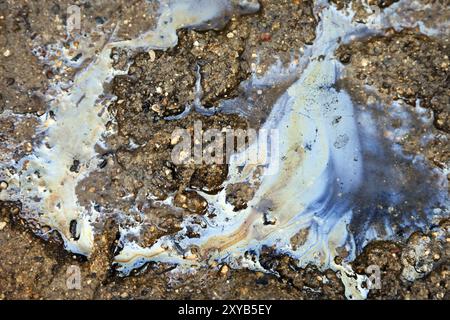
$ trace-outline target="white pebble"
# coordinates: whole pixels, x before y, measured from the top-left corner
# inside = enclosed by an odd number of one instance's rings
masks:
[[[156,55],[155,51],[151,50],[148,52],[150,59],[151,62],[155,61],[156,57]]]

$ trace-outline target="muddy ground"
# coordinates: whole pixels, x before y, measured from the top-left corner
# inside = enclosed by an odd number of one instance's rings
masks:
[[[111,125],[117,134],[107,138],[108,149],[98,151],[105,160],[99,170],[83,181],[77,191],[81,204],[98,203],[98,211],[113,207],[128,213],[134,205],[145,213],[147,227],[140,239],[142,245],[149,246],[160,236],[175,233],[186,214],[203,215],[208,204],[195,190],[216,193],[227,177],[227,165],[191,165],[177,166],[170,162],[172,130],[180,127],[192,130],[195,120],[202,120],[204,128],[258,128],[267,116],[274,101],[295,78],[287,80],[285,84],[256,92],[244,92],[238,85],[253,74],[263,74],[278,57],[285,64],[300,57],[301,49],[314,41],[317,22],[312,12],[313,1],[287,0],[261,0],[262,10],[256,14],[233,18],[223,29],[210,31],[180,30],[178,46],[164,52],[114,52],[117,69],[131,62],[128,74],[114,78],[110,90],[118,99],[109,107],[116,120]],[[267,247],[261,255],[260,262],[270,273],[231,269],[227,266],[214,264],[190,274],[179,274],[172,265],[150,264],[126,278],[119,277],[111,266],[112,258],[120,249],[117,245],[118,220],[112,212],[107,212],[93,255],[89,260],[64,251],[56,232],[46,241],[35,236],[20,215],[20,203],[0,202],[0,299],[344,299],[344,288],[338,275],[331,270],[321,271],[314,267],[299,269],[289,257],[276,255]],[[65,38],[66,9],[70,3],[82,7],[84,31],[101,27],[106,33],[114,29],[114,22],[122,21],[116,37],[128,39],[155,24],[151,14],[145,15],[142,2],[115,1],[106,5],[104,1],[3,1],[0,6],[0,111],[28,115],[19,121],[13,117],[0,119],[0,151],[18,159],[31,152],[39,140],[35,133],[37,122],[35,117],[49,111],[43,96],[51,83],[72,75],[77,71],[43,64],[33,49]],[[370,104],[369,98],[387,102],[400,99],[413,107],[417,98],[435,115],[435,127],[441,134],[424,149],[418,150],[413,135],[407,143],[409,153],[423,153],[435,165],[441,167],[449,163],[449,37],[427,37],[416,30],[397,31],[387,29],[384,35],[362,39],[340,47],[336,55],[347,67],[342,84],[357,102]],[[352,264],[356,272],[365,274],[369,265],[378,265],[381,270],[381,288],[369,291],[369,299],[449,299],[450,273],[449,267],[450,223],[444,219],[423,233],[418,231],[402,242],[372,242]],[[198,70],[201,76],[202,105],[212,109],[225,99],[236,98],[257,108],[258,114],[244,116],[217,114],[209,117],[193,112],[180,120],[166,120],[183,112],[186,105],[195,101]],[[238,185],[229,187],[227,199],[239,211],[253,195],[251,185]],[[352,5],[358,13],[357,18],[363,23],[367,13],[362,12],[360,1],[332,1],[340,8]],[[69,289],[67,283],[76,269],[81,271],[81,289]],[[176,208],[161,207],[155,200],[163,200],[174,195]],[[371,1],[382,9],[396,1]],[[412,13],[412,19],[426,19],[427,15],[420,11]],[[374,87],[376,92],[369,95],[362,89],[366,84]],[[450,15],[447,7],[439,15]],[[130,214],[130,221],[141,219]],[[139,147],[130,149],[130,141]],[[155,199],[149,201],[150,192]]]

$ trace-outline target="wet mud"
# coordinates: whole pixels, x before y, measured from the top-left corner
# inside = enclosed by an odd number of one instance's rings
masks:
[[[104,143],[94,146],[98,156],[97,167],[81,180],[75,189],[79,205],[102,215],[95,223],[95,243],[89,258],[64,250],[64,240],[59,232],[25,217],[22,203],[1,198],[0,207],[0,299],[348,299],[342,272],[313,265],[299,266],[294,256],[282,253],[274,247],[264,246],[258,255],[247,254],[264,269],[233,268],[225,262],[211,260],[191,272],[179,270],[176,263],[146,262],[125,277],[117,269],[115,258],[123,250],[125,242],[134,242],[144,248],[151,247],[162,237],[174,236],[184,228],[183,222],[189,218],[199,227],[214,213],[208,195],[225,194],[225,202],[237,216],[249,206],[260,185],[246,182],[226,184],[230,170],[227,160],[222,164],[175,164],[171,156],[177,142],[171,133],[180,128],[194,133],[196,122],[202,121],[202,129],[258,129],[263,126],[275,103],[292,84],[300,78],[301,57],[315,41],[319,17],[314,15],[314,1],[281,0],[260,0],[261,9],[257,13],[230,16],[220,28],[190,28],[177,30],[178,44],[166,50],[142,49],[134,51],[114,48],[111,54],[114,68],[123,71],[106,86],[107,95],[114,97],[106,109],[112,116],[106,127],[112,134],[105,137]],[[65,30],[68,5],[79,4],[83,13],[83,31],[97,30],[121,40],[131,39],[155,26],[158,6],[139,2],[116,1],[112,3],[48,1],[23,5],[18,1],[0,1],[0,164],[12,163],[32,154],[42,143],[43,134],[39,129],[39,117],[51,114],[52,110],[45,96],[52,84],[71,78],[91,61],[68,68],[44,59],[42,49],[67,37]],[[418,27],[400,30],[386,29],[377,34],[359,37],[338,46],[335,55],[345,68],[335,88],[348,92],[354,105],[363,106],[401,104],[406,110],[414,110],[419,105],[431,120],[425,124],[413,122],[412,128],[399,143],[407,155],[418,155],[440,170],[448,170],[449,160],[449,35],[434,36]],[[370,266],[377,266],[380,273],[380,287],[368,291],[368,299],[449,299],[449,265],[450,225],[444,214],[426,226],[397,231],[395,239],[366,241],[350,266],[358,275],[372,276]],[[327,1],[338,10],[353,8],[357,23],[365,24],[376,9],[383,10],[398,5],[397,1],[358,1]],[[450,16],[450,8],[434,2],[418,1],[410,19],[421,21],[429,28],[439,28],[441,19],[429,22],[425,13],[440,9],[441,15]],[[268,74],[272,66],[277,63],[285,70],[294,65],[293,71],[281,79],[258,86],[256,77]],[[295,250],[307,243],[308,231],[304,228],[288,240]],[[345,248],[339,248],[333,263],[343,266],[348,254]],[[80,274],[81,287],[73,289],[67,287],[74,270]],[[195,229],[187,227],[187,239],[197,239],[200,235]],[[76,174],[81,168],[75,157],[69,172]],[[120,235],[122,229],[137,227],[139,231]],[[7,181],[1,180],[0,191],[10,188]],[[94,44],[94,50],[101,50],[102,39]],[[70,231],[74,238],[78,237],[75,225]],[[424,131],[432,137],[423,143]],[[403,122],[388,124],[401,129]],[[415,211],[406,205],[399,209]],[[387,107],[379,113],[392,111]]]

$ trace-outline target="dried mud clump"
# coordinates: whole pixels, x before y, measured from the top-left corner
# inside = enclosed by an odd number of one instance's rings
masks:
[[[190,70],[200,70],[202,94],[201,103],[207,107],[218,105],[221,99],[233,98],[239,94],[238,85],[253,73],[262,74],[277,59],[287,62],[291,60],[305,44],[311,44],[315,37],[316,22],[312,11],[313,1],[272,1],[262,0],[260,13],[233,17],[223,30],[196,31],[192,30],[179,32],[179,47],[186,59],[191,61]]]
[[[196,214],[204,214],[208,206],[207,201],[201,196],[197,193],[192,191],[186,191],[184,192],[179,192],[175,195],[174,199],[174,203],[176,206],[187,210],[188,212]]]
[[[313,1],[286,0],[276,1],[271,1],[263,0],[261,3],[262,9],[259,15],[250,22],[249,43],[247,49],[247,54],[253,54],[255,51],[260,52],[262,57],[268,58],[269,55],[273,54],[282,58],[287,58],[292,54],[299,50],[306,44],[312,44],[316,36],[315,33],[317,22],[313,14]]]
[[[340,47],[337,51],[338,58],[345,64],[349,64],[346,76],[354,81],[359,87],[368,86],[375,87],[381,95],[387,98],[396,100],[400,99],[414,107],[419,100],[422,107],[430,108],[434,111],[436,128],[450,133],[450,88],[448,75],[450,48],[448,44],[448,38],[441,39],[433,38],[418,33],[414,30],[404,30],[399,33],[389,29],[384,37],[375,36],[364,41],[358,41]]]
[[[300,51],[307,45],[312,44],[316,36],[315,33],[317,22],[313,13],[313,1],[284,0],[278,1],[261,0],[261,10],[258,15],[246,17],[242,27],[247,33],[246,48],[243,55],[243,68],[251,71],[257,74],[263,74],[268,67],[278,59],[284,62],[288,62],[299,55]],[[239,27],[235,33],[239,34]]]
[[[247,208],[247,203],[253,198],[255,191],[254,187],[247,183],[237,183],[228,186],[226,190],[226,201],[234,207],[233,211],[238,211]]]

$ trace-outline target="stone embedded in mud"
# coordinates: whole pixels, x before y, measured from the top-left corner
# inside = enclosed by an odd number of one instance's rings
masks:
[[[8,187],[8,183],[5,181],[0,181],[0,192],[7,189]]]
[[[190,180],[190,187],[211,194],[215,194],[224,188],[222,185],[226,178],[228,174],[228,164],[214,164],[212,165],[205,165],[200,167],[195,170]]]
[[[182,192],[178,192],[174,197],[174,205],[178,207],[182,208],[186,210],[190,213],[198,214],[202,214],[206,213],[208,205],[207,201],[195,191],[186,191]]]
[[[292,237],[291,236],[290,243],[291,245],[293,250],[297,250],[299,248],[304,245],[308,238],[309,230],[308,228],[303,228],[305,229],[302,229],[298,232]]]
[[[434,268],[435,261],[441,258],[442,245],[437,241],[433,241],[431,237],[418,233],[414,233],[410,238],[403,251],[401,258],[404,266],[402,272],[402,278],[411,282],[419,278],[422,278],[431,272]]]
[[[237,183],[233,184],[227,186],[226,191],[226,202],[231,204],[234,208],[233,211],[239,211],[246,208],[248,203],[253,197],[256,189],[247,183]]]

